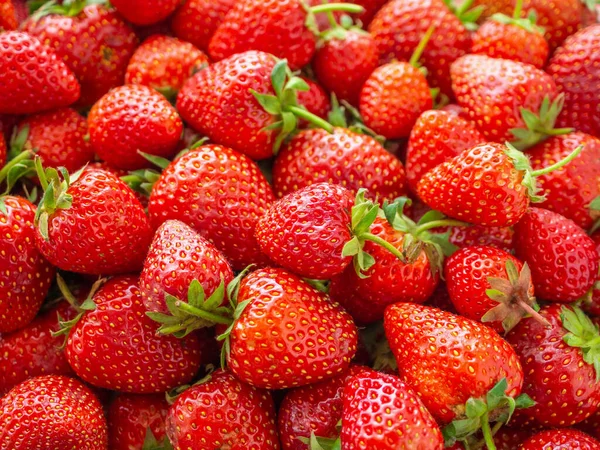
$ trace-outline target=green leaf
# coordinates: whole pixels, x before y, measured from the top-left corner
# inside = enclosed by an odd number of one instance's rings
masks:
[[[345,244],[342,250],[342,256],[346,257],[358,255],[361,250],[362,250],[362,246],[358,237],[354,236],[352,239]]]
[[[465,405],[465,411],[467,418],[472,419],[477,419],[484,415],[488,410],[487,406],[482,400],[475,398],[469,398]]]
[[[299,77],[293,77],[286,83],[285,88],[286,90],[290,90],[307,92],[311,89],[310,88],[306,81],[303,79]]]
[[[251,92],[259,103],[267,113],[274,115],[281,115],[281,105],[278,98],[272,95],[266,94],[261,94],[255,91],[256,90],[251,90]]]
[[[197,308],[201,308],[203,306],[205,298],[205,292],[203,287],[197,279],[193,279],[188,288],[187,298],[188,304]]]
[[[600,211],[600,196],[598,196],[590,203],[589,208],[593,210],[597,210]]]
[[[272,71],[271,76],[271,80],[273,88],[277,97],[278,97],[282,94],[287,76],[287,61],[284,59],[278,61],[275,65]]]
[[[222,277],[219,285],[210,296],[204,303],[203,308],[210,311],[214,310],[222,304],[224,299],[225,291],[224,281]]]

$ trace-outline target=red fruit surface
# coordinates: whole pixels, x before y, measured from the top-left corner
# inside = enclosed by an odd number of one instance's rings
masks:
[[[560,430],[550,430],[541,432],[533,436],[521,444],[518,450],[543,450],[547,449],[558,450],[596,450],[600,448],[600,441],[599,441],[584,433],[573,429],[562,429]]]
[[[508,252],[514,251],[513,240],[514,230],[509,227],[486,227],[474,225],[466,227],[451,227],[450,232],[449,241],[458,247],[463,248],[475,245],[487,245],[501,249]]]
[[[180,3],[180,0],[116,0],[110,2],[124,18],[133,23],[139,25],[148,25],[158,23],[165,19],[176,10]]]

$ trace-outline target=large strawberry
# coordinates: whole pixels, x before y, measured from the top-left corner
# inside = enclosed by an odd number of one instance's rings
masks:
[[[536,402],[534,406],[517,413],[520,421],[532,422],[549,427],[567,427],[582,421],[595,412],[600,404],[600,361],[598,343],[600,339],[598,328],[580,309],[554,304],[541,309],[539,313],[550,325],[549,327],[531,318],[524,319],[508,334],[507,339],[520,357],[525,377],[522,390]]]
[[[0,400],[0,448],[15,450],[39,449],[70,450],[74,448],[82,450],[107,450],[107,426],[100,402],[90,390],[79,381],[65,376],[48,375],[30,379],[18,385]]]
[[[592,287],[596,279],[598,271],[598,257],[595,244],[585,233],[582,229],[570,220],[554,212],[539,208],[531,208],[515,227],[515,236],[514,240],[517,257],[528,264],[531,270],[536,295],[540,298],[554,302],[569,303],[575,301]]]
[[[28,114],[70,105],[80,97],[80,86],[71,70],[67,67],[51,49],[26,33],[14,31],[0,33],[0,114]]]
[[[560,450],[596,450],[600,448],[600,442],[592,437],[580,431],[572,429],[561,429],[559,430],[550,430],[541,432],[533,436],[521,444],[519,450],[543,450],[547,449]]]
[[[217,448],[227,448],[233,450],[280,450],[275,420],[275,409],[270,393],[245,384],[230,373],[218,370],[179,395],[169,410],[166,426],[168,437],[176,449],[192,448],[200,450],[211,450]]]
[[[43,170],[38,159],[38,176],[45,192],[36,213],[36,243],[41,253],[59,269],[88,274],[109,274],[133,272],[141,268],[151,237],[151,232],[148,220],[141,205],[130,188],[112,173],[100,169],[86,168],[70,177],[66,171],[62,171],[62,180],[55,169]]]
[[[139,25],[152,25],[165,19],[176,10],[181,0],[114,0],[110,3],[116,8],[118,12],[130,22]]]

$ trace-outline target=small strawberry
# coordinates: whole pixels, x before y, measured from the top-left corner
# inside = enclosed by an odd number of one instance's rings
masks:
[[[582,432],[572,429],[561,429],[559,430],[550,430],[541,432],[533,436],[521,444],[518,450],[543,450],[547,449],[560,450],[596,450],[600,448],[600,442],[592,437]]]
[[[519,223],[515,227],[515,237],[514,241],[517,257],[528,264],[531,270],[536,295],[540,298],[545,300],[562,303],[569,303],[575,301],[593,286],[598,272],[598,257],[595,244],[585,233],[582,229],[570,220],[554,212],[538,208],[530,208]]]
[[[30,379],[18,385],[0,400],[0,448],[15,450],[40,449],[69,450],[76,448],[80,450],[105,450],[107,446],[107,426],[100,402],[90,389],[77,380],[63,376],[49,375]]]
[[[176,10],[180,3],[180,0],[111,0],[111,4],[128,21],[137,25],[148,25],[155,24],[164,20]]]
[[[228,372],[220,370],[211,374],[179,395],[169,410],[166,424],[167,434],[174,447],[178,449],[191,448],[201,450],[224,448],[235,450],[279,450],[280,446],[277,434],[275,410],[270,393],[245,384]]]
[[[75,77],[71,71],[50,48],[43,44],[34,37],[22,32],[13,31],[0,33],[0,114],[29,114],[70,105],[80,97],[80,87]],[[33,66],[37,70],[30,70]]]
[[[598,328],[580,309],[554,304],[541,309],[539,313],[551,326],[546,326],[531,318],[524,319],[508,334],[507,339],[518,355],[522,363],[525,376],[522,390],[536,402],[534,406],[518,413],[518,420],[529,425],[533,422],[548,427],[564,427],[571,426],[585,419],[598,409],[600,402],[600,363],[598,343],[600,339]]]
[[[133,170],[147,166],[148,162],[138,151],[143,150],[146,154],[164,157],[172,157],[176,152],[183,129],[183,124],[175,108],[160,94],[149,87],[140,85],[126,85],[113,89],[94,104],[88,116],[90,142],[94,150],[101,159],[118,168]]]

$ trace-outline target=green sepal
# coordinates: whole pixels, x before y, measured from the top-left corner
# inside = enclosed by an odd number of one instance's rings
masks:
[[[508,25],[514,25],[519,27],[531,33],[537,33],[543,36],[545,32],[544,28],[536,24],[537,20],[537,14],[532,10],[527,17],[523,18],[519,17],[519,18],[510,17],[504,14],[500,13],[493,14],[490,18],[490,20],[500,23]]]
[[[328,294],[329,290],[329,280],[322,280],[303,278],[304,280],[305,281],[318,291],[323,293]]]
[[[528,157],[521,151],[520,151],[511,144],[507,142],[506,144],[507,150],[505,150],[506,155],[511,159],[516,170],[523,172],[523,179],[521,184],[527,189],[527,194],[530,199],[530,201],[535,203],[544,201],[547,197],[539,195],[539,190],[536,184],[535,178],[532,174],[532,169]]]
[[[171,163],[172,162],[168,159],[155,155],[143,152],[139,150],[136,152],[145,159],[154,165],[162,170],[166,169]]]
[[[588,10],[592,12],[593,13],[597,13],[597,9],[596,8],[599,4],[600,6],[600,0],[583,0],[583,2]]]
[[[146,433],[143,445],[142,450],[173,450],[174,448],[166,435],[161,442],[158,441],[152,432],[150,427],[147,427]]]
[[[333,438],[317,437],[314,432],[312,432],[310,438],[300,437],[296,438],[303,443],[307,445],[309,450],[341,450],[341,437]]]
[[[149,197],[152,191],[154,185],[160,177],[160,173],[152,169],[141,169],[132,171],[127,175],[120,177],[122,181],[126,183],[131,189],[147,197]]]
[[[593,366],[596,374],[596,383],[600,382],[600,336],[599,329],[583,311],[578,307],[568,307],[564,306],[561,311],[560,317],[564,328],[568,331],[563,338],[564,342],[571,347],[580,348],[585,362]]]
[[[461,22],[466,29],[470,31],[475,31],[478,27],[477,22],[479,19],[485,8],[483,5],[472,7],[474,0],[466,0],[458,3],[456,0],[444,0],[444,2],[447,6]]]
[[[34,10],[35,11],[31,16],[34,22],[47,15],[54,14],[66,16],[70,17],[74,17],[81,13],[86,6],[93,5],[108,5],[108,0],[64,0],[61,5],[54,1],[49,1],[41,5],[39,1],[34,1],[29,7],[30,11]]]

